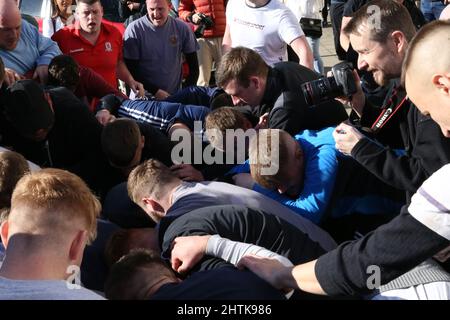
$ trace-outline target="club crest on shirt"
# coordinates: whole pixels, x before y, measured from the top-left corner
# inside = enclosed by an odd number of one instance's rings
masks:
[[[169,41],[171,45],[176,45],[177,43],[177,37],[176,35],[173,35],[169,36]]]
[[[109,42],[105,42],[105,52],[110,52],[114,51],[112,49],[112,44]]]

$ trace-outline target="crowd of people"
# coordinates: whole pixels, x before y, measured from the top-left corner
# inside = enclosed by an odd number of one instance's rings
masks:
[[[0,1],[0,299],[27,299],[264,300],[344,298],[382,300],[450,299],[450,218],[450,57],[450,8],[439,7],[441,20],[431,21],[430,4],[423,0],[423,14],[411,0],[331,1],[330,10],[337,55],[341,61],[326,78],[319,50],[320,28],[327,27],[327,1],[279,0],[150,0],[142,1],[58,0],[46,1],[47,14],[40,27],[26,21],[21,15],[18,0]]]

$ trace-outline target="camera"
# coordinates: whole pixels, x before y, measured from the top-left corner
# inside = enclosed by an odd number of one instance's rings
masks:
[[[200,17],[200,21],[197,24],[199,25],[195,31],[194,33],[195,33],[196,38],[200,38],[203,37],[204,32],[206,29],[210,29],[214,26],[214,22],[212,18],[202,13],[198,13],[196,14]]]
[[[301,88],[307,104],[310,105],[315,105],[327,100],[329,100],[336,97],[343,96],[350,98],[357,90],[353,73],[353,67],[352,63],[346,62],[342,62],[333,66],[332,69],[333,76],[329,77],[325,77],[302,84]]]

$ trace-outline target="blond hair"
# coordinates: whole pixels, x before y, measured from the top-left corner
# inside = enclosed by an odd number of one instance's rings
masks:
[[[274,189],[283,184],[285,177],[289,170],[288,165],[290,156],[294,156],[289,153],[289,139],[293,139],[287,132],[277,129],[265,129],[260,131],[250,140],[249,153],[249,157],[251,173],[252,178],[260,185],[268,189]],[[263,173],[263,169],[274,166],[278,169],[275,174],[267,175]],[[274,144],[272,140],[278,135],[279,139],[279,144]]]
[[[154,159],[150,159],[137,166],[130,174],[127,182],[128,194],[132,201],[139,205],[140,205],[141,199],[146,196],[154,197],[156,199],[161,199],[166,191],[166,185],[173,182],[180,181],[174,173],[169,168],[159,161]]]
[[[39,171],[28,174],[20,179],[13,193],[11,203],[11,211],[9,219],[11,223],[19,223],[24,232],[30,232],[43,231],[47,234],[53,236],[57,234],[62,237],[69,230],[73,229],[75,221],[81,221],[88,232],[89,242],[92,242],[96,236],[96,219],[100,213],[101,207],[99,200],[95,197],[83,180],[74,174],[64,170],[56,169],[44,169]]]

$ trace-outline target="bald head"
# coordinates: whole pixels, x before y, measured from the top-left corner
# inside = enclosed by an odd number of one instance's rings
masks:
[[[450,20],[450,4],[448,5],[447,5],[441,13],[440,17],[438,18],[441,20]]]
[[[436,21],[423,27],[411,43],[407,54],[404,61],[403,76],[405,81],[407,76],[413,77],[419,81],[424,85],[428,86],[432,85],[430,77],[435,73],[450,72],[450,59],[447,53],[450,52],[450,21]]]
[[[435,21],[423,27],[412,41],[404,62],[402,75],[407,93],[410,99],[422,113],[429,115],[439,124],[445,137],[450,137],[450,95],[447,93],[450,92],[450,58],[448,54],[450,51],[450,21],[446,21]]]
[[[0,2],[0,49],[7,50],[14,50],[16,47],[19,40],[21,27],[21,16],[16,1],[12,0],[4,0]]]

